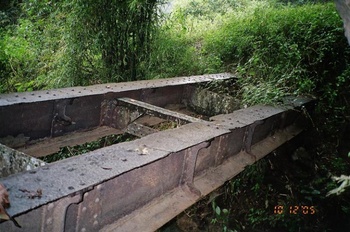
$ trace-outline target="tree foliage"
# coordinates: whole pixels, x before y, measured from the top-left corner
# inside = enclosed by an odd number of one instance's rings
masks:
[[[88,76],[90,80],[93,79],[97,80],[103,77],[109,81],[134,80],[142,77],[142,73],[137,73],[138,66],[146,57],[150,50],[149,46],[153,30],[153,26],[156,20],[156,14],[157,0],[116,0],[112,1],[106,0],[97,1],[87,0],[76,0],[73,5],[74,10],[71,14],[70,23],[70,39],[68,47],[68,52],[70,57],[75,57],[74,62],[69,62],[71,71],[70,75],[77,76],[77,84],[81,84],[78,80],[84,80],[83,76]]]
[[[19,3],[13,0],[5,10],[1,12],[0,16],[5,15],[0,22],[2,26],[0,33],[1,38],[0,45],[0,72],[3,80],[0,86],[1,92],[8,91],[22,91],[46,88],[80,85],[85,85],[104,82],[121,81],[141,79],[144,74],[140,66],[147,58],[150,48],[150,43],[154,30],[154,26],[158,18],[157,9],[160,0],[115,0],[111,1],[103,0],[98,1],[86,0],[69,1],[65,0],[54,1],[44,0],[40,1],[28,0]],[[10,12],[15,10],[22,16],[18,19],[9,19]],[[16,24],[10,24],[15,20]]]
[[[238,72],[240,77],[244,99],[250,104],[261,102],[270,103],[277,100],[285,94],[335,94],[336,90],[331,93],[324,88],[329,85],[335,86],[341,84],[338,82],[346,80],[337,78],[347,69],[350,52],[342,27],[342,22],[335,9],[334,4],[327,4],[317,4],[298,6],[271,6],[254,10],[252,14],[241,17],[232,16],[222,27],[206,37],[205,48],[217,56],[228,66],[234,67]]]

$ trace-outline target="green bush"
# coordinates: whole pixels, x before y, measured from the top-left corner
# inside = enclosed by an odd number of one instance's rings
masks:
[[[313,94],[317,91],[321,91],[324,85],[337,82],[336,77],[340,75],[346,67],[350,52],[342,27],[342,22],[336,11],[333,3],[319,4],[296,6],[271,5],[267,7],[255,9],[253,13],[248,14],[244,17],[232,15],[222,28],[209,34],[205,39],[204,48],[223,61],[224,65],[237,69],[242,87],[242,94],[246,103],[251,104],[258,102],[270,103],[271,99],[278,99],[287,94]],[[272,93],[270,97],[266,96],[267,92]]]
[[[31,1],[27,1],[18,5],[16,10],[21,12],[21,17],[16,20],[16,24],[9,25],[1,30],[0,35],[1,40],[0,45],[0,71],[3,85],[0,86],[0,92],[29,91],[41,89],[57,87],[54,84],[59,77],[56,75],[60,59],[60,50],[65,49],[64,42],[64,28],[62,24],[64,15],[60,14],[56,2],[52,5],[50,1],[42,1],[39,3]]]

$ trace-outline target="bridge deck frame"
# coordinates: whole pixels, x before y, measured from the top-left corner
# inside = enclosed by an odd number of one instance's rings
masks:
[[[6,187],[10,195],[11,206],[7,211],[28,231],[154,231],[182,211],[242,171],[247,166],[262,158],[279,146],[301,133],[310,122],[304,114],[302,109],[311,105],[311,101],[303,99],[292,100],[289,107],[279,108],[267,106],[255,106],[228,114],[215,116],[209,121],[202,120],[186,124],[178,128],[153,133],[139,139],[106,147],[75,157],[49,164],[33,170],[9,176],[0,180]],[[78,102],[81,107],[86,99],[94,103],[99,102],[98,112],[104,117],[99,119],[100,125],[115,126],[115,100],[120,94],[105,93],[94,95],[68,98]],[[145,89],[132,93],[127,91],[126,97],[136,96],[139,100],[145,99],[149,103],[158,103],[157,106],[163,106],[166,101],[161,94],[144,94],[149,91]],[[50,102],[59,105],[63,103],[69,105],[71,101],[65,99],[47,100],[22,103],[32,105]],[[22,231],[8,221],[0,224],[0,230],[9,231]],[[17,104],[0,105],[0,116],[3,120],[6,115],[1,113],[8,112],[8,108]],[[31,198],[24,189],[33,192],[42,189],[42,196]],[[66,114],[79,123],[73,109],[69,109]],[[247,138],[250,138],[250,154],[244,151]],[[170,103],[178,102],[179,96],[170,95]],[[23,114],[28,113],[29,106],[23,108]],[[181,95],[186,94],[186,88],[182,88]],[[170,86],[165,86],[166,91],[172,90]],[[61,106],[52,108],[53,112]],[[179,85],[173,87],[179,91]],[[256,121],[262,122],[255,126]],[[141,83],[136,83],[132,86],[137,86]],[[249,129],[254,125],[254,130]]]

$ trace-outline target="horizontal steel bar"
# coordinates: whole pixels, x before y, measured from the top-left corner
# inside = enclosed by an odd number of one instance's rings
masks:
[[[127,106],[131,108],[137,109],[139,112],[165,119],[174,121],[178,121],[182,124],[188,123],[191,122],[204,122],[204,120],[203,120],[186,115],[159,107],[146,103],[132,99],[128,98],[119,98],[118,100],[118,104],[120,105]]]
[[[178,77],[163,79],[158,79],[138,81],[132,82],[110,83],[90,86],[84,87],[72,87],[53,90],[47,90],[27,92],[20,93],[0,94],[0,106],[7,106],[15,104],[31,103],[52,100],[57,100],[62,99],[82,97],[94,95],[98,95],[112,93],[119,93],[143,89],[149,89],[162,87],[166,86],[170,86],[185,85],[203,82],[207,82],[217,80],[223,80],[232,78],[234,75],[230,73],[222,73],[218,74],[212,74],[202,75],[183,77]]]

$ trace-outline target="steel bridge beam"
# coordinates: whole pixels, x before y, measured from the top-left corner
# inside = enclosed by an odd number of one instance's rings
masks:
[[[255,106],[228,114],[213,116],[210,121],[200,120],[188,123],[178,128],[152,133],[133,141],[121,143],[106,147],[75,157],[42,166],[32,170],[22,172],[0,179],[7,189],[10,195],[11,206],[8,211],[26,231],[154,231],[206,195],[220,186],[243,170],[245,166],[252,164],[302,132],[310,123],[303,110],[312,106],[312,102],[306,99],[288,99],[289,106],[282,108],[266,106]],[[67,128],[73,125],[66,125],[61,127],[66,133],[89,126],[110,126],[118,128],[116,122],[122,117],[118,112],[117,98],[128,97],[147,102],[159,106],[180,101],[186,91],[186,84],[159,86],[157,91],[150,91],[144,86],[146,82],[134,82],[130,87],[140,86],[138,90],[127,90],[124,94],[106,91],[106,86],[96,95],[73,96],[30,101],[21,103],[12,101],[16,96],[8,95],[10,100],[6,101],[4,95],[0,95],[0,117],[2,125],[6,130],[1,132],[2,136],[11,135],[15,137],[20,133],[36,139],[48,136],[59,136],[60,133],[50,134],[50,130],[57,128],[52,121],[60,112],[59,108],[66,107],[63,116],[67,116],[73,121],[76,128]],[[27,122],[34,122],[35,112],[28,112],[29,105],[40,107],[40,114],[48,123],[49,130],[42,126],[33,126],[39,131],[31,131],[23,122],[12,122],[7,124],[2,121],[8,118],[9,112],[31,117],[23,119]],[[177,114],[129,99],[125,106],[136,102],[138,109],[177,116]],[[0,231],[24,231],[14,226],[11,221],[0,223]],[[30,193],[34,193],[40,189],[42,193],[40,197],[31,197]],[[170,98],[165,101],[163,90],[169,93]],[[89,125],[84,121],[98,120]],[[69,108],[72,99],[72,104],[79,107]],[[28,96],[27,92],[17,97]],[[16,114],[13,118],[20,119]],[[191,83],[197,82],[191,78]]]

